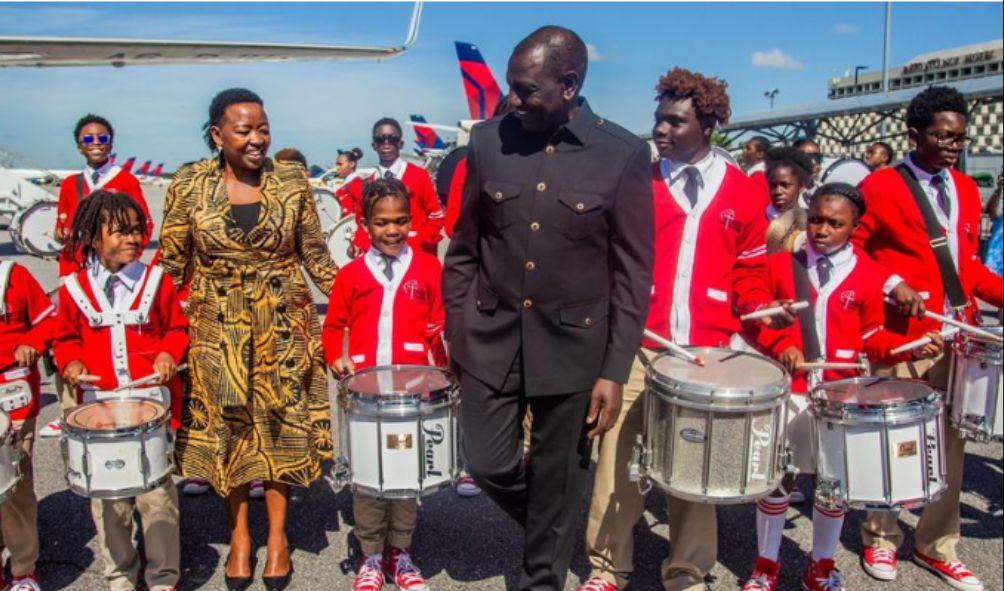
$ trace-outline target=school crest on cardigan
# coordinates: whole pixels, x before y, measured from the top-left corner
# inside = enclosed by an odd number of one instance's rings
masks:
[[[844,310],[851,310],[855,306],[856,298],[856,294],[854,290],[846,290],[840,293],[839,299]]]
[[[428,301],[429,297],[428,291],[419,281],[412,279],[402,285],[400,289],[411,301]]]
[[[739,229],[736,220],[736,214],[734,209],[729,208],[720,212],[719,218],[724,228],[726,229],[735,231]]]

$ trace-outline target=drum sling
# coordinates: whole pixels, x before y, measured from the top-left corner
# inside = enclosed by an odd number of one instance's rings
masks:
[[[946,234],[941,225],[925,193],[913,172],[906,164],[899,164],[896,169],[909,189],[914,200],[922,215],[944,288],[947,300],[952,308],[958,309],[967,306],[967,299],[961,285],[950,251]]]
[[[814,312],[815,302],[811,295],[811,286],[808,271],[808,256],[805,250],[793,254],[793,276],[796,301],[810,302],[809,306],[796,311],[796,315],[799,321],[801,335],[803,343],[803,356],[808,361],[822,360],[823,354],[819,345],[819,340],[815,322]]]

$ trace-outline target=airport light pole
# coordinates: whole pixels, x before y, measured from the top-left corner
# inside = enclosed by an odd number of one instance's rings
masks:
[[[768,99],[770,105],[770,109],[773,109],[774,101],[775,97],[779,94],[779,89],[775,88],[770,90],[763,93],[764,97]]]

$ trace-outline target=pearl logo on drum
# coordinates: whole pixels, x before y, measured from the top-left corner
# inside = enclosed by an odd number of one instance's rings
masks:
[[[431,427],[423,424],[422,429],[426,441],[425,450],[425,459],[426,473],[431,476],[442,476],[442,471],[436,468],[436,459],[435,448],[441,444],[445,438],[445,432],[442,425],[436,424]]]

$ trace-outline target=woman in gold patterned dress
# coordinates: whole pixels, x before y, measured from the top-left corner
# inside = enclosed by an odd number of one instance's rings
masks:
[[[191,388],[176,446],[183,475],[206,480],[228,501],[232,531],[226,575],[228,589],[244,589],[251,583],[253,550],[247,519],[249,482],[263,479],[270,525],[264,579],[267,589],[282,589],[292,571],[285,530],[288,485],[306,486],[320,476],[320,460],[331,456],[332,443],[326,381],[317,313],[300,266],[323,292],[328,294],[337,270],[324,243],[314,202],[301,165],[266,159],[270,139],[267,118],[260,97],[245,89],[229,89],[212,99],[206,137],[219,156],[180,168],[167,193],[161,240],[161,263],[179,288],[190,282],[186,311],[192,328],[189,361]]]

